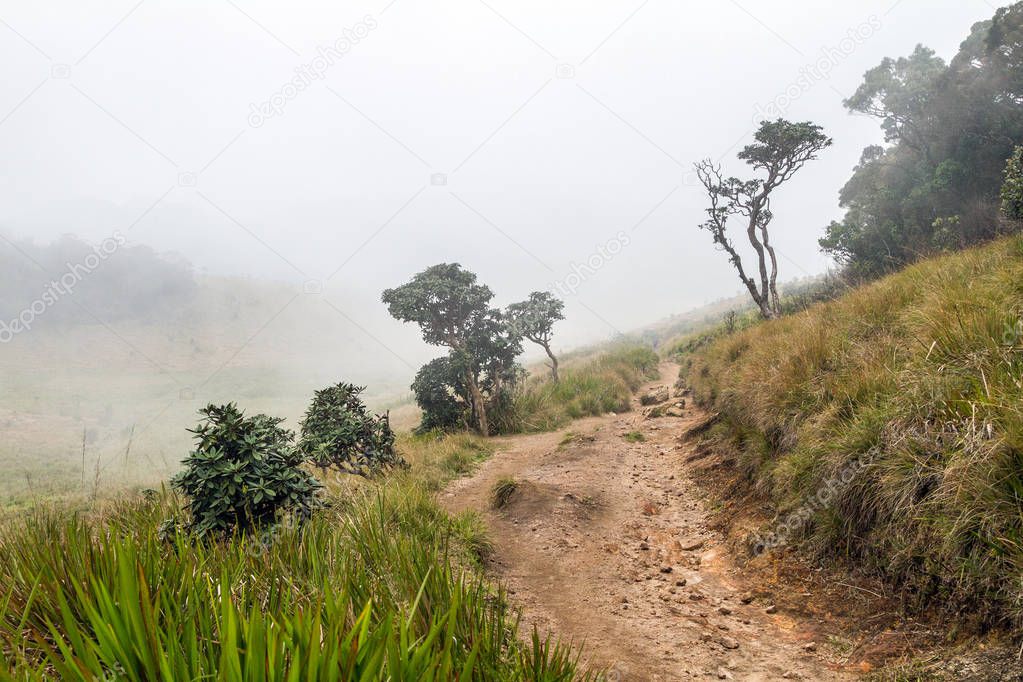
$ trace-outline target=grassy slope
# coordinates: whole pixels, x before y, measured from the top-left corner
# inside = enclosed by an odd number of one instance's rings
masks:
[[[721,444],[735,448],[742,471],[776,504],[782,525],[819,552],[853,557],[902,586],[922,604],[938,604],[987,624],[1023,625],[1023,322],[1023,239],[1011,238],[977,249],[929,260],[811,310],[731,334],[694,352],[687,374],[698,402],[721,413],[723,420],[714,434]]]
[[[584,362],[567,363],[560,373],[560,381],[556,383],[549,381],[546,376],[532,378],[516,396],[510,414],[505,417],[501,429],[503,433],[548,431],[561,427],[573,419],[613,412],[628,412],[632,394],[644,381],[658,377],[658,357],[652,350],[644,346],[628,344],[614,347]]]
[[[180,509],[173,496],[123,501],[103,511],[37,510],[7,520],[0,528],[0,679],[266,680],[445,679],[574,680],[575,665],[567,650],[537,639],[523,644],[517,639],[515,615],[483,576],[479,561],[489,548],[478,518],[468,515],[451,518],[437,507],[432,491],[490,453],[486,442],[467,435],[402,439],[401,448],[413,470],[372,485],[346,478],[330,485],[329,508],[316,515],[300,532],[290,527],[265,538],[236,539],[221,545],[197,545],[180,535],[167,544],[158,539],[160,522]]]

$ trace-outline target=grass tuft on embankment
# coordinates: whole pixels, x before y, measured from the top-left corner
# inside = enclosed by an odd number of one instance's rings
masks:
[[[938,604],[979,624],[1023,627],[1023,296],[1023,239],[1014,236],[976,249],[931,259],[809,310],[729,334],[694,349],[684,373],[698,403],[722,415],[713,434],[720,447],[732,448],[748,482],[773,501],[779,513],[773,540],[803,542],[818,553],[856,559],[899,586],[919,606]]]

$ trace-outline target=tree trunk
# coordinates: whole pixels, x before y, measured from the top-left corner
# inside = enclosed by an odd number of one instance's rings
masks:
[[[776,316],[781,316],[781,306],[776,284],[778,269],[776,255],[773,246],[769,245],[767,238],[767,234],[765,229],[764,234],[764,241],[765,247],[770,257],[772,267],[769,282],[770,290],[771,306]]]
[[[483,396],[478,386],[476,379],[471,372],[466,372],[466,380],[472,400],[473,408],[477,418],[480,434],[484,437],[489,437],[489,425]]]
[[[559,381],[558,368],[559,364],[549,345],[545,343],[543,346],[551,361],[550,367],[552,379],[555,383]]]

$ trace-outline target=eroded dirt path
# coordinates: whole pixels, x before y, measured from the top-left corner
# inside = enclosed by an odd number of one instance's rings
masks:
[[[720,537],[710,526],[701,494],[687,476],[685,461],[693,446],[679,443],[679,435],[704,416],[689,406],[680,417],[645,418],[637,403],[632,413],[579,420],[559,432],[497,439],[497,452],[473,476],[453,482],[441,499],[450,510],[476,509],[486,517],[496,548],[492,569],[522,611],[526,633],[534,626],[563,640],[583,644],[587,664],[608,670],[610,680],[675,680],[698,679],[770,680],[791,679],[824,680],[854,679],[824,658],[810,626],[776,612],[761,601],[746,603],[753,588],[734,565]],[[507,506],[494,510],[491,500],[493,485],[502,478],[513,478],[519,485]],[[650,384],[672,386],[679,368],[666,362],[660,381]],[[643,440],[631,443],[625,435],[638,431]]]

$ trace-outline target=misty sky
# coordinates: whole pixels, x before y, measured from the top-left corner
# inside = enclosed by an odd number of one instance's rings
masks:
[[[292,281],[323,280],[349,313],[374,334],[414,337],[416,332],[388,319],[379,291],[438,261],[459,261],[494,289],[500,305],[554,285],[566,298],[568,319],[560,328],[562,345],[598,339],[739,291],[733,270],[696,227],[703,219],[704,198],[689,170],[702,157],[722,158],[727,173],[746,174],[735,153],[750,140],[759,113],[821,123],[836,144],[777,195],[772,238],[781,256],[781,280],[823,271],[828,264],[815,245],[825,225],[840,215],[836,196],[864,147],[881,139],[877,121],[847,114],[840,102],[883,57],[905,55],[922,42],[949,59],[974,22],[991,17],[995,6],[980,0],[872,0],[842,3],[743,0],[739,2],[465,0],[278,3],[261,0],[81,1],[0,4],[0,149],[4,170],[0,191],[0,231],[46,241],[67,231],[96,242],[119,230],[132,242],[179,253],[205,271]]]

